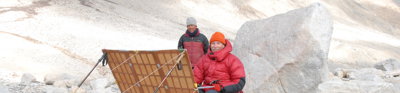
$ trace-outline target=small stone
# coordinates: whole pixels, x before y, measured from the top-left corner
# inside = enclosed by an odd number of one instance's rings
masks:
[[[90,84],[93,89],[105,89],[107,85],[108,87],[109,83],[109,80],[108,82],[107,78],[99,78],[101,79],[97,79],[90,81]]]
[[[63,80],[69,80],[73,79],[73,76],[70,75],[65,73],[57,73],[53,74],[48,74],[44,77],[44,81],[46,85],[54,85],[52,84],[56,81]]]
[[[61,88],[67,88],[66,81],[65,80],[61,80],[59,81],[55,81],[53,84],[53,86]]]

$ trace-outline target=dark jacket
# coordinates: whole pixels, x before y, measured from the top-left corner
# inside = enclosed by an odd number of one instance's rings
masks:
[[[189,31],[186,31],[186,33],[180,37],[178,45],[178,49],[187,49],[187,50],[192,67],[194,67],[197,63],[197,62],[207,51],[209,44],[207,37],[205,35],[201,34],[199,30],[197,28],[194,33],[190,33]]]

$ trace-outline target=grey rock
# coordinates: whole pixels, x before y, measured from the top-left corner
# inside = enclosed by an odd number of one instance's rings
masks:
[[[94,93],[120,93],[120,91],[117,85],[115,83],[114,85],[110,85],[109,87],[101,89],[102,88],[94,89],[91,91]]]
[[[246,85],[244,89],[245,93],[311,93],[315,92],[319,84],[327,79],[329,73],[327,65],[327,60],[333,27],[333,22],[331,17],[327,10],[320,3],[316,3],[308,7],[294,10],[262,20],[249,21],[242,25],[238,32],[234,42],[234,48],[233,53],[241,59],[245,67],[246,77]]]
[[[24,73],[21,78],[21,82],[19,83],[24,84],[30,84],[31,82],[35,82],[36,80],[36,79],[32,74],[28,73]]]
[[[54,82],[53,85],[53,86],[63,88],[70,88],[75,85],[78,85],[78,82],[75,80],[71,79],[69,80],[59,80]]]
[[[384,81],[382,77],[384,77],[384,73],[380,70],[379,70],[372,68],[362,68],[364,69],[354,70],[352,71],[354,72],[349,72],[348,74],[349,78],[353,79],[354,80],[370,81]]]
[[[106,79],[108,78],[99,78],[101,79],[97,79],[90,81],[90,84],[93,89],[105,89],[107,85],[108,87],[110,84],[110,82]]]
[[[114,84],[110,85],[110,87],[107,87],[106,90],[107,93],[120,93],[120,89],[119,89],[117,84]]]
[[[47,74],[44,78],[44,80],[45,84],[50,85],[54,85],[52,84],[56,81],[63,80],[69,80],[73,79],[73,76],[70,75],[65,73],[55,73],[53,74]]]
[[[53,86],[61,88],[67,88],[66,81],[64,80],[58,80],[60,81],[55,81],[53,84]]]
[[[74,79],[70,80],[66,80],[65,83],[67,87],[68,88],[72,88],[70,87],[74,86],[78,85],[80,81],[76,80],[77,79]]]
[[[385,72],[385,77],[388,78],[400,78],[400,70],[396,70],[396,71]]]
[[[375,68],[378,69],[385,71],[393,71],[400,70],[400,62],[395,59],[387,59],[387,60],[380,62],[374,65]]]

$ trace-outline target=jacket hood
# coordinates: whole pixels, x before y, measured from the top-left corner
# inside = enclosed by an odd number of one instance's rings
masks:
[[[209,49],[209,53],[208,51],[207,55],[210,59],[215,60],[218,62],[222,61],[223,60],[229,55],[232,50],[232,46],[230,42],[228,42],[230,41],[225,39],[226,43],[225,47],[222,49],[218,51],[214,52],[211,51],[211,46]]]

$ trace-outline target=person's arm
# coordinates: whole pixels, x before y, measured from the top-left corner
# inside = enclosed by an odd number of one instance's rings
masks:
[[[241,91],[245,85],[246,81],[245,78],[245,74],[244,67],[241,61],[236,57],[231,61],[233,61],[230,66],[229,69],[231,73],[230,72],[231,82],[223,85],[222,93],[233,93]]]
[[[209,42],[206,36],[203,35],[203,42],[202,42],[204,46],[203,47],[204,54],[206,54],[208,51],[209,46]]]
[[[195,83],[200,84],[203,82],[204,78],[203,64],[202,60],[203,56],[199,61],[199,63],[195,66],[193,70]]]
[[[178,49],[184,49],[183,42],[183,36],[181,36],[178,42]]]

